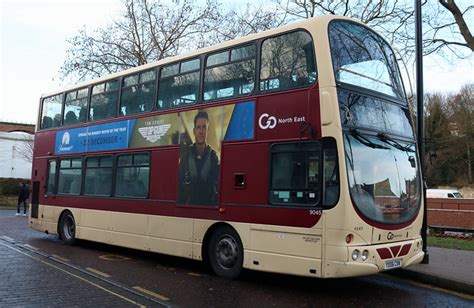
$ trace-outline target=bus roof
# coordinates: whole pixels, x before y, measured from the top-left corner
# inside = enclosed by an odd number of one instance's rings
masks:
[[[358,21],[348,17],[333,15],[326,16],[320,16],[293,23],[272,29],[253,34],[243,37],[227,41],[226,42],[199,49],[179,55],[169,57],[146,64],[94,79],[79,83],[59,89],[55,91],[43,94],[40,99],[61,93],[99,83],[120,77],[121,76],[131,74],[175,62],[203,54],[224,49],[247,42],[267,37],[292,30],[300,28],[306,29],[311,28],[316,28],[326,26],[331,20],[338,19],[351,20],[360,23]]]

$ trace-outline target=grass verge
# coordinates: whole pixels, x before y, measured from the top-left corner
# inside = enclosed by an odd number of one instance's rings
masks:
[[[4,196],[0,195],[0,208],[7,208],[16,207],[18,198],[15,196]]]
[[[453,249],[463,250],[474,251],[474,241],[472,238],[468,239],[462,239],[454,237],[444,237],[432,236],[428,236],[428,242],[427,244],[428,246],[444,248]]]

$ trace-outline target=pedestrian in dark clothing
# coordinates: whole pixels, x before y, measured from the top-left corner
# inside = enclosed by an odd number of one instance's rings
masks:
[[[20,183],[20,189],[18,197],[18,201],[16,217],[20,215],[20,208],[22,202],[24,211],[23,212],[23,216],[26,216],[27,202],[29,195],[29,189],[27,185],[22,181]]]

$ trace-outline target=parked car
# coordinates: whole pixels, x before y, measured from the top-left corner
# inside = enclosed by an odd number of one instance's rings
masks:
[[[461,199],[463,198],[462,194],[458,191],[457,190],[445,189],[427,189],[427,198],[450,198]]]

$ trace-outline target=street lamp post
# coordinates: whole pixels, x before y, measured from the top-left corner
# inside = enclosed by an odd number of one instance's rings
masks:
[[[416,33],[415,37],[416,43],[416,87],[417,109],[417,138],[420,160],[420,168],[422,176],[422,190],[423,212],[422,236],[424,257],[422,261],[423,264],[429,264],[429,253],[427,247],[427,209],[426,186],[424,154],[424,125],[423,123],[424,111],[423,75],[422,32],[422,13],[421,0],[415,0],[415,15]]]

